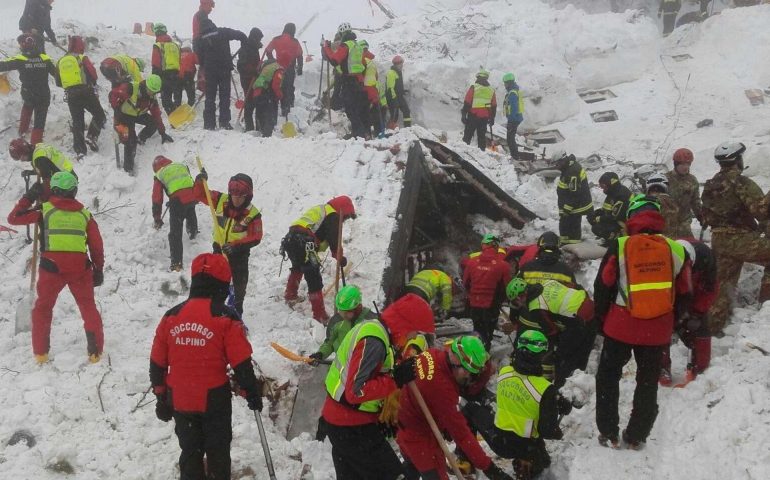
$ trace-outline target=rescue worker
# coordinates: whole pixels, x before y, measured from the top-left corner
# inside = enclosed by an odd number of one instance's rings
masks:
[[[463,273],[470,260],[480,256],[485,248],[494,248],[499,256],[504,260],[506,260],[507,253],[506,249],[500,247],[500,239],[494,234],[489,233],[483,236],[481,241],[480,250],[469,253],[469,254],[461,259],[460,264],[460,269]]]
[[[160,155],[155,157],[152,165],[154,170],[152,197],[152,212],[154,223],[154,227],[157,231],[164,225],[162,211],[164,192],[169,198],[167,205],[170,227],[168,236],[170,252],[170,264],[169,271],[181,272],[183,267],[183,253],[182,232],[184,223],[186,223],[188,235],[191,240],[197,236],[198,228],[195,207],[198,201],[193,190],[194,182],[188,167],[182,163],[174,162],[164,156]]]
[[[481,447],[463,415],[458,409],[461,388],[472,382],[472,376],[479,374],[488,362],[488,356],[480,339],[474,335],[455,338],[449,349],[431,348],[416,357],[415,365],[417,374],[414,382],[439,429],[451,438],[475,467],[483,471],[488,478],[494,480],[508,480],[512,478],[495,465]],[[407,479],[448,479],[445,456],[413,394],[409,388],[402,387],[398,418],[399,424],[397,442],[403,456]]]
[[[578,284],[573,271],[562,259],[560,250],[561,244],[559,236],[553,232],[547,231],[542,234],[538,239],[537,244],[537,253],[534,259],[523,264],[520,268],[518,273],[528,284],[544,283],[549,280],[554,280],[559,282],[568,287],[580,289],[583,288]]]
[[[386,314],[387,308],[380,319],[365,320],[356,324],[342,340],[325,380],[327,396],[322,409],[324,427],[332,446],[332,455],[337,479],[351,479],[394,480],[402,477],[403,468],[378,422],[383,402],[390,394],[416,378],[415,359],[410,357],[396,366],[396,352],[401,352],[412,338],[421,333],[435,333],[434,321],[423,313],[412,316],[410,308],[405,314]]]
[[[166,132],[156,97],[162,87],[162,80],[158,75],[152,74],[145,80],[138,82],[123,83],[113,88],[109,95],[110,103],[114,110],[114,127],[119,137],[120,143],[124,143],[123,169],[130,175],[134,175],[134,161],[138,144],[144,144],[157,130],[160,134],[162,144],[174,141]],[[137,136],[136,124],[145,125]]]
[[[349,23],[343,23],[337,28],[341,38],[341,43],[337,49],[333,50],[330,41],[323,42],[322,47],[324,57],[334,66],[339,66],[341,70],[339,97],[343,105],[347,117],[351,124],[351,137],[368,138],[367,129],[368,121],[367,117],[368,103],[363,88],[364,74],[365,70],[364,57],[373,58],[372,53],[365,54],[363,46],[356,41],[356,36]]]
[[[518,160],[518,147],[516,141],[516,136],[519,125],[523,122],[524,100],[518,85],[517,84],[513,73],[507,73],[503,76],[503,80],[506,91],[504,103],[504,111],[507,121],[507,130],[506,139],[510,154],[513,160]]]
[[[289,304],[297,301],[299,285],[304,275],[308,290],[308,298],[312,306],[313,318],[323,324],[327,323],[329,317],[325,309],[323,294],[323,280],[321,274],[318,253],[329,249],[332,257],[336,259],[340,268],[344,268],[348,264],[342,248],[339,244],[341,228],[340,222],[357,217],[351,198],[343,195],[331,199],[327,203],[311,207],[298,219],[293,222],[287,234],[282,240],[280,253],[285,260],[287,256],[292,263],[284,294],[285,301]]]
[[[263,46],[261,42],[263,34],[259,28],[251,28],[247,42],[243,44],[238,54],[237,70],[239,74],[242,89],[245,98],[244,113],[244,118],[245,124],[244,131],[251,131],[255,130],[255,117],[254,113],[255,109],[252,87],[259,74],[261,65],[260,56],[260,48]],[[260,125],[257,120],[256,125]]]
[[[230,445],[232,438],[232,415],[231,386],[227,367],[232,366],[233,378],[251,410],[261,412],[263,384],[256,378],[252,365],[252,349],[240,316],[225,305],[231,274],[227,260],[220,255],[205,253],[193,259],[191,271],[191,285],[189,298],[166,312],[156,329],[150,356],[150,382],[156,398],[156,417],[166,423],[173,418],[180,447],[179,467],[181,479],[229,479],[231,475]]]
[[[602,326],[604,341],[596,377],[596,416],[600,444],[614,448],[620,448],[618,401],[619,397],[619,384],[624,366],[633,354],[637,367],[633,406],[627,427],[622,434],[622,440],[629,448],[639,449],[649,435],[658,412],[657,391],[663,350],[670,340],[673,329],[675,312],[687,304],[691,296],[690,261],[683,246],[661,235],[665,223],[654,200],[638,194],[630,203],[626,225],[629,236],[623,236],[611,242],[601,264],[594,284],[595,300],[595,315]]]
[[[282,86],[284,79],[284,70],[279,63],[274,60],[266,60],[262,65],[259,71],[259,74],[252,85],[251,92],[254,111],[256,119],[256,123],[259,127],[263,137],[271,137],[277,123],[278,111],[278,105],[281,100],[284,93]]]
[[[153,46],[151,63],[152,73],[160,76],[162,80],[161,97],[161,103],[167,115],[182,103],[175,102],[174,94],[178,88],[178,80],[181,63],[181,50],[179,45],[168,35],[166,26],[160,22],[153,25],[153,31],[156,36],[156,41]]]
[[[497,325],[501,304],[505,297],[505,289],[511,278],[511,268],[499,251],[498,243],[487,239],[487,244],[482,243],[481,255],[470,258],[463,271],[463,284],[467,294],[474,331],[478,333],[486,349],[490,349],[494,331]]]
[[[198,41],[199,47],[196,51],[205,80],[204,130],[215,130],[217,125],[217,92],[219,96],[219,128],[226,130],[232,130],[230,104],[231,86],[232,56],[230,48],[230,41],[240,41],[242,46],[248,42],[248,37],[241,31],[223,27],[219,28],[209,19],[202,20],[200,29],[201,35]]]
[[[12,225],[27,225],[40,223],[41,250],[35,304],[31,313],[33,354],[38,365],[49,362],[50,336],[53,310],[59,294],[64,287],[68,287],[76,302],[82,316],[87,343],[87,355],[91,363],[99,362],[103,351],[104,341],[102,319],[94,301],[94,288],[103,285],[104,256],[102,240],[98,226],[88,209],[75,199],[78,185],[77,179],[71,172],[61,171],[51,176],[51,198],[41,202],[42,183],[35,183],[19,201],[6,219]],[[40,209],[33,207],[40,200]]]
[[[9,147],[9,155],[16,160],[25,161],[30,161],[33,169],[29,174],[35,174],[39,175],[42,182],[42,190],[40,198],[41,201],[46,201],[50,195],[50,180],[55,173],[62,171],[66,171],[71,173],[77,178],[71,160],[60,151],[51,145],[44,143],[39,143],[34,147],[22,138],[18,138],[11,141]]]
[[[120,84],[127,82],[140,82],[144,79],[142,74],[145,66],[144,59],[131,57],[125,54],[117,54],[103,60],[100,65],[100,71],[111,83],[112,89]]]
[[[393,128],[397,127],[399,118],[399,111],[403,116],[403,127],[410,127],[412,123],[411,115],[408,103],[405,96],[406,92],[404,87],[403,72],[404,59],[399,55],[395,55],[392,60],[392,66],[388,71],[386,77],[386,98],[390,114],[389,119],[389,123]]]
[[[370,320],[378,318],[376,314],[371,311],[371,309],[363,307],[361,290],[355,285],[349,284],[340,288],[335,298],[336,313],[330,319],[326,327],[326,336],[324,342],[319,346],[318,351],[308,356],[316,361],[324,360],[337,350],[346,335],[352,327],[363,321]]]
[[[301,76],[303,71],[303,50],[301,45],[295,37],[296,31],[296,27],[294,23],[287,23],[284,27],[282,34],[273,38],[265,49],[265,53],[268,59],[275,59],[284,72],[284,76],[282,86],[282,96],[276,97],[280,100],[281,116],[287,117],[290,110],[294,105],[295,96],[294,93],[295,89],[294,84],[296,76]]]
[[[193,16],[192,23],[192,31],[193,51],[198,55],[200,46],[199,42],[202,35],[202,26],[208,18],[215,6],[215,0],[200,0],[199,8]],[[199,75],[199,81],[205,79],[202,69]]]
[[[720,286],[719,293],[709,312],[709,329],[712,335],[721,337],[732,310],[731,300],[734,294],[744,262],[766,265],[770,264],[770,239],[762,235],[758,223],[767,221],[769,217],[768,210],[770,195],[765,195],[756,183],[742,174],[743,168],[743,154],[746,149],[744,144],[736,142],[724,142],[717,147],[714,154],[721,170],[711,179],[706,182],[702,196],[704,223],[712,228],[712,239],[711,244],[717,259],[718,282]],[[770,269],[765,267],[760,286],[759,302],[770,300]]]
[[[595,210],[588,216],[588,220],[592,227],[592,232],[606,244],[609,241],[613,240],[622,235],[624,229],[628,205],[632,194],[630,190],[621,183],[617,173],[609,171],[602,174],[599,179],[599,185],[606,196],[603,204],[600,210]]]
[[[506,260],[512,264],[513,270],[517,275],[524,266],[535,259],[539,251],[539,247],[537,243],[532,244],[518,245],[512,245],[506,248],[506,252],[505,256]]]
[[[563,150],[556,150],[550,160],[561,173],[557,186],[557,195],[559,214],[559,232],[562,244],[575,243],[582,241],[582,232],[581,223],[582,216],[590,214],[593,210],[593,204],[585,170],[577,161],[574,155],[569,155]]]
[[[691,352],[686,368],[685,384],[693,380],[709,366],[711,355],[711,338],[708,328],[707,320],[708,310],[716,298],[719,289],[716,259],[711,249],[703,242],[692,239],[680,239],[676,241],[685,248],[692,263],[692,276],[693,298],[687,310],[678,313],[676,319],[675,330],[681,341]],[[661,385],[668,386],[672,385],[670,348],[668,344],[663,352],[661,373],[658,379]]]
[[[84,55],[85,43],[81,36],[71,36],[69,42],[68,53],[59,60],[57,65],[59,82],[65,90],[65,98],[69,108],[72,119],[73,147],[76,154],[81,157],[87,153],[86,144],[93,152],[98,152],[98,141],[99,135],[106,122],[106,115],[101,105],[96,91],[97,73],[88,56]],[[85,125],[85,111],[89,112],[92,118],[88,128],[88,134],[84,137]]]
[[[668,194],[668,181],[665,176],[658,174],[653,174],[645,180],[645,191],[648,196],[656,199],[660,206],[660,212],[664,219],[665,223],[665,227],[662,234],[670,238],[676,238],[676,229],[669,226],[675,227],[678,217],[678,207],[674,200]]]
[[[374,136],[383,137],[385,128],[383,106],[387,106],[387,101],[385,97],[385,90],[379,79],[379,73],[377,64],[373,59],[366,56],[369,46],[367,40],[361,40],[360,43],[364,50],[364,61],[365,67],[363,89],[368,102],[368,107],[367,116],[369,123],[366,128],[373,131]]]
[[[43,33],[45,33],[49,42],[55,45],[58,45],[55,34],[51,26],[51,13],[53,0],[26,0],[25,7],[19,22],[19,28],[23,34],[31,34],[35,36],[40,45],[41,52],[45,53]]]
[[[28,133],[30,124],[34,117],[30,139],[31,143],[35,145],[43,141],[44,132],[51,95],[48,80],[49,75],[58,80],[56,67],[50,57],[43,53],[36,37],[30,34],[22,34],[17,39],[21,53],[0,61],[0,73],[14,70],[18,70],[21,83],[22,108],[20,116],[18,134],[23,137]]]
[[[694,217],[702,224],[700,188],[697,178],[690,173],[690,168],[694,158],[693,154],[689,149],[680,148],[673,155],[674,168],[666,174],[668,181],[668,193],[678,207],[677,218],[671,221],[668,227],[673,233],[673,238],[693,237],[691,225]]]
[[[220,253],[226,255],[232,272],[233,306],[240,316],[243,312],[243,305],[249,278],[248,262],[251,248],[256,247],[261,242],[263,235],[263,228],[261,212],[251,202],[253,198],[253,182],[250,176],[243,173],[238,173],[229,179],[227,194],[210,189],[210,197],[217,219],[212,236],[214,253]],[[209,204],[203,184],[203,180],[208,180],[208,173],[204,170],[195,177],[194,193],[200,203]]]
[[[177,88],[174,97],[174,104],[181,105],[183,91],[186,95],[187,99],[187,104],[192,107],[196,101],[196,95],[195,76],[197,72],[197,67],[198,61],[197,56],[190,47],[182,47],[180,51],[180,64],[179,77],[177,81]]]
[[[663,35],[666,36],[670,34],[675,28],[676,20],[682,5],[681,0],[660,0],[658,12],[658,18],[663,17]]]
[[[494,125],[497,104],[495,90],[489,85],[489,72],[485,70],[481,70],[477,73],[475,83],[469,87],[466,93],[462,110],[462,122],[464,126],[464,130],[463,141],[469,145],[475,133],[477,137],[478,146],[483,152],[486,148],[486,137],[487,129]]]
[[[519,278],[514,278],[506,288],[506,293],[511,303],[511,311],[518,314],[516,329],[519,335],[526,330],[537,330],[542,332],[548,337],[550,345],[549,353],[544,356],[543,374],[560,389],[576,369],[585,370],[593,346],[596,333],[596,327],[592,322],[594,314],[594,305],[587,292],[568,287],[554,280],[548,280],[541,284],[528,284]]]
[[[541,331],[527,330],[518,337],[512,359],[512,364],[501,368],[497,376],[496,399],[496,412],[487,406],[474,402],[467,403],[462,409],[472,428],[480,434],[494,453],[503,458],[512,459],[517,480],[529,480],[536,477],[552,463],[543,440],[548,439],[560,440],[563,435],[559,425],[559,416],[570,414],[572,407],[571,402],[558,394],[558,389],[542,374],[542,360],[549,350],[549,341]]]
[[[440,270],[432,269],[425,269],[416,273],[407,283],[405,287],[405,292],[417,295],[424,299],[427,303],[432,304],[435,300],[439,307],[443,318],[447,316],[452,307],[453,297],[453,282],[451,277],[447,274]]]

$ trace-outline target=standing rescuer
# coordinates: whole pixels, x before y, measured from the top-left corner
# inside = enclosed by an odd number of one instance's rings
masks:
[[[552,156],[551,161],[561,173],[557,185],[557,197],[559,213],[559,232],[562,244],[579,243],[582,239],[582,217],[589,214],[593,211],[593,204],[585,170],[572,154],[568,155],[565,150],[556,150]]]
[[[489,71],[482,70],[477,73],[475,83],[469,87],[466,93],[462,110],[462,122],[465,126],[464,130],[463,141],[469,145],[475,133],[477,137],[478,146],[482,151],[486,149],[486,133],[488,126],[494,125],[497,104],[495,90],[489,85]]]
[[[411,115],[408,103],[405,97],[405,91],[403,79],[403,71],[404,59],[399,55],[395,55],[392,60],[392,66],[388,71],[386,77],[386,97],[390,115],[389,122],[393,127],[397,126],[399,118],[399,110],[403,115],[403,123],[404,127],[410,127],[412,123]]]
[[[102,285],[104,261],[103,245],[98,225],[88,210],[75,199],[78,183],[76,178],[71,172],[61,171],[51,177],[51,197],[43,202],[40,209],[33,209],[43,190],[42,183],[35,183],[16,205],[7,218],[11,225],[41,224],[41,253],[35,305],[32,311],[32,339],[33,353],[38,364],[47,363],[48,359],[53,308],[62,289],[67,286],[74,297],[83,318],[87,342],[87,350],[90,363],[97,363],[101,358],[104,341],[102,319],[96,307],[94,297],[94,287]]]
[[[694,158],[693,152],[686,148],[680,148],[673,155],[674,168],[666,174],[668,181],[668,193],[678,207],[677,218],[667,227],[674,231],[674,238],[693,237],[691,225],[694,217],[703,225],[702,208],[699,183],[696,177],[690,173],[690,168]]]
[[[174,96],[179,79],[179,72],[181,65],[181,50],[179,45],[168,35],[166,26],[161,23],[154,23],[153,30],[156,36],[156,40],[152,50],[152,73],[160,76],[162,80],[161,99],[162,106],[167,114],[180,105],[181,101],[178,104]]]
[[[301,76],[303,72],[303,50],[301,45],[295,37],[296,31],[296,27],[294,23],[287,23],[284,27],[282,34],[273,38],[265,49],[265,53],[268,59],[275,59],[284,72],[283,82],[281,86],[282,90],[282,95],[278,96],[280,103],[282,116],[286,118],[290,110],[294,105],[294,84],[296,76]]]
[[[189,298],[166,312],[156,330],[150,357],[150,379],[156,399],[156,417],[165,423],[173,419],[181,450],[179,462],[181,480],[210,478],[229,479],[231,470],[230,445],[232,438],[232,417],[231,386],[228,376],[228,365],[232,367],[235,380],[251,410],[262,411],[262,383],[255,376],[251,358],[252,350],[239,315],[225,305],[231,277],[228,261],[220,255],[205,253],[195,258],[192,263],[192,278]]]
[[[194,182],[187,166],[181,163],[177,163],[159,154],[153,161],[154,178],[152,196],[152,211],[155,229],[159,230],[163,225],[162,205],[164,193],[169,197],[168,204],[170,229],[168,235],[171,261],[169,271],[182,271],[183,252],[182,233],[183,225],[186,221],[189,238],[194,239],[198,232],[197,219],[195,207],[198,201],[193,190]]]
[[[518,160],[518,148],[515,137],[519,126],[523,121],[524,103],[523,97],[516,81],[513,73],[506,73],[503,77],[504,85],[506,89],[506,94],[504,102],[504,111],[507,121],[507,134],[506,139],[510,154],[513,160]]]
[[[592,227],[592,232],[605,243],[610,240],[614,240],[623,233],[627,212],[628,205],[632,194],[630,190],[621,183],[617,173],[613,172],[605,172],[600,176],[598,184],[606,196],[601,208],[590,213],[587,218]]]

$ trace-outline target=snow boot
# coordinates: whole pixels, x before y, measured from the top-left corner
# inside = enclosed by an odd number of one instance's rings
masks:
[[[315,292],[310,292],[308,296],[310,302],[312,307],[313,317],[315,320],[324,325],[328,322],[329,317],[325,309],[324,299],[322,291],[317,291]]]
[[[694,339],[693,354],[693,362],[696,373],[702,373],[710,365],[711,349],[711,337],[709,336],[704,337],[698,336]]]
[[[671,374],[670,369],[666,368],[661,368],[661,370],[659,376],[659,383],[661,386],[670,387],[672,384],[672,378]]]
[[[233,129],[232,125],[228,122],[223,122],[225,123],[220,123],[220,128],[224,130],[233,130]]]
[[[42,129],[33,128],[31,133],[30,142],[33,146],[33,147],[42,142],[44,134],[44,130]]]
[[[48,353],[38,355],[34,355],[37,365],[42,365],[49,362],[49,358]]]
[[[624,445],[629,449],[634,450],[642,450],[644,443],[643,441],[635,440],[631,439],[629,435],[627,434],[627,430],[624,429],[622,433],[622,437]]]
[[[303,277],[302,271],[290,271],[290,274],[288,278],[287,283],[284,294],[284,299],[287,303],[290,302],[298,300],[298,291],[299,285]]]
[[[599,444],[605,447],[616,449],[620,449],[620,442],[617,436],[606,436],[600,433],[598,437]]]
[[[183,266],[181,262],[173,262],[170,264],[169,271],[172,272],[180,272],[183,270]]]
[[[23,137],[28,132],[33,112],[33,108],[30,106],[24,105],[21,111],[19,125],[18,134]]]

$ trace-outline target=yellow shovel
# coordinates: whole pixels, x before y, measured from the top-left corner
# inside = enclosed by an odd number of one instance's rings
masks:
[[[282,134],[284,138],[294,138],[297,133],[296,125],[292,122],[287,120],[283,125],[281,129]]]
[[[193,122],[196,117],[195,108],[205,96],[203,94],[192,107],[186,103],[182,104],[169,114],[168,117],[169,122],[174,129],[180,129]]]
[[[0,95],[8,95],[11,91],[12,89],[9,81],[6,74],[0,74]]]

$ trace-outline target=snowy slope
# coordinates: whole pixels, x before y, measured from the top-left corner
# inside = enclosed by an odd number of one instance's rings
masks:
[[[201,133],[200,117],[187,132],[170,131],[176,142],[162,146],[156,136],[138,150],[136,178],[115,170],[109,131],[102,137],[102,153],[89,155],[76,168],[82,181],[79,196],[94,212],[119,207],[96,216],[105,238],[107,265],[105,285],[97,289],[97,301],[104,316],[107,360],[88,366],[79,314],[70,296],[63,292],[54,313],[52,365],[33,367],[29,335],[13,336],[12,316],[29,279],[21,274],[30,251],[19,235],[0,234],[0,263],[7,279],[0,287],[0,374],[8,386],[0,391],[0,478],[51,479],[62,476],[45,468],[63,459],[75,468],[74,478],[173,479],[178,449],[172,426],[155,420],[152,404],[131,412],[147,387],[147,358],[156,323],[165,310],[185,298],[183,275],[164,273],[168,263],[166,233],[153,231],[150,211],[151,159],[161,153],[192,166],[199,153],[208,167],[212,188],[223,188],[230,175],[244,171],[255,179],[255,205],[264,211],[265,239],[250,258],[251,278],[245,307],[257,363],[279,384],[297,378],[297,369],[268,349],[271,339],[305,352],[315,348],[321,335],[304,304],[291,311],[280,300],[288,266],[279,278],[278,245],[290,222],[306,208],[343,192],[353,197],[360,215],[345,231],[355,269],[349,281],[362,285],[366,298],[376,299],[401,179],[396,160],[405,160],[405,149],[397,156],[369,147],[408,142],[424,131],[402,132],[384,142],[343,141],[328,133],[325,122],[307,126],[310,99],[298,95],[296,118],[305,134],[294,140],[256,138],[236,132]],[[770,6],[728,10],[700,25],[684,26],[662,41],[654,21],[631,12],[590,15],[571,6],[556,10],[536,0],[485,2],[385,2],[402,17],[389,29],[366,35],[384,70],[392,53],[406,55],[406,79],[417,121],[435,131],[448,130],[451,147],[464,154],[542,217],[520,232],[482,218],[469,219],[477,230],[502,232],[508,242],[530,242],[546,228],[556,229],[554,185],[534,176],[518,177],[504,157],[482,153],[459,142],[459,103],[478,66],[490,68],[501,99],[501,73],[513,70],[528,98],[543,96],[539,105],[528,102],[526,129],[557,128],[567,137],[566,147],[580,156],[597,153],[627,179],[639,164],[665,162],[680,145],[696,151],[695,173],[703,181],[717,170],[709,155],[717,143],[731,138],[748,144],[747,171],[764,189],[770,188],[768,106],[751,107],[742,90],[770,85],[770,66],[760,60],[770,55]],[[593,375],[579,374],[569,381],[566,391],[588,402],[564,421],[565,439],[548,445],[554,455],[553,479],[661,478],[770,478],[770,431],[767,427],[769,358],[745,347],[746,342],[770,346],[770,312],[750,304],[738,311],[728,336],[715,342],[713,367],[684,390],[660,390],[661,413],[644,452],[609,451],[596,446]],[[55,5],[56,32],[99,36],[102,45],[88,54],[96,61],[118,50],[149,58],[151,38],[126,34],[134,21],[160,20],[184,37],[198,1],[89,2],[58,0]],[[288,20],[300,26],[316,11],[322,11],[308,29],[308,39],[333,32],[341,20],[374,29],[388,20],[362,0],[329,2],[292,1],[290,14],[263,1],[222,0],[211,16],[219,24],[245,29],[259,25],[269,38]],[[288,442],[283,438],[288,414],[284,403],[262,414],[280,479],[297,479],[303,464],[312,464],[315,480],[334,478],[328,447],[304,437]],[[243,401],[235,401],[233,450],[234,472],[249,468],[258,479],[267,477],[256,429]],[[19,165],[0,148],[0,211],[7,213],[23,191]],[[56,88],[45,139],[69,151],[68,112]],[[0,48],[12,53],[21,0],[0,4]],[[11,140],[21,102],[17,93],[0,99],[0,132],[0,146]],[[209,212],[200,206],[201,237],[185,244],[185,262],[209,248]],[[583,88],[611,88],[618,98],[588,106],[576,94]],[[298,91],[317,93],[319,60],[315,60],[297,82]],[[621,416],[628,414],[634,383],[631,365],[621,386]],[[27,429],[38,438],[36,447],[4,444],[17,429]],[[743,305],[756,293],[758,270],[751,268],[739,293]],[[615,108],[619,122],[594,124],[590,112]],[[675,375],[682,376],[686,350],[678,345],[673,348]],[[589,263],[579,277],[590,284],[597,265]],[[713,117],[715,126],[696,130],[695,122]],[[670,55],[688,53],[694,58],[676,63]],[[328,258],[325,276],[330,279],[334,262]],[[595,183],[602,170],[588,172]]]

